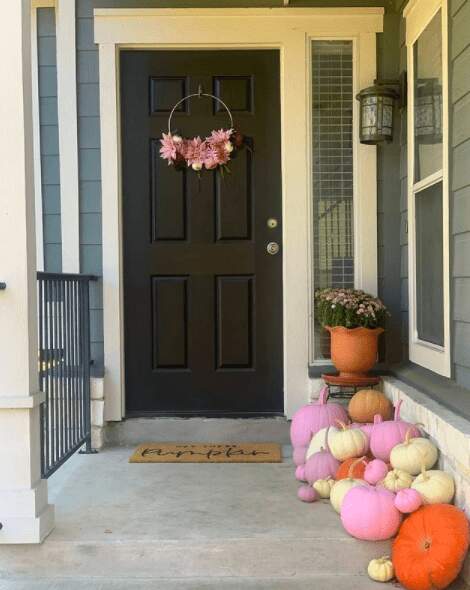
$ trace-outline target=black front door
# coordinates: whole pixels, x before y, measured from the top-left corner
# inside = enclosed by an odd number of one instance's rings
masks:
[[[267,243],[276,242],[282,247],[280,131],[279,53],[273,50],[252,51],[122,51],[121,56],[122,159],[126,406],[127,415],[235,415],[274,414],[283,412],[282,255],[267,253]],[[200,180],[194,170],[177,171],[159,156],[161,132],[166,131],[169,111],[180,98],[198,90],[199,85],[228,104],[233,113],[235,125],[249,140],[253,150],[240,150],[230,164],[231,174],[222,176],[206,170]],[[210,135],[211,130],[229,127],[228,115],[212,98],[193,98],[181,105],[173,117],[172,129],[187,137]]]

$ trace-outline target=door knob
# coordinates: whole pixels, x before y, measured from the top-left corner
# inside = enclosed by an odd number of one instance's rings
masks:
[[[269,242],[267,245],[266,249],[268,254],[272,255],[276,255],[279,252],[280,248],[279,244],[276,242]]]

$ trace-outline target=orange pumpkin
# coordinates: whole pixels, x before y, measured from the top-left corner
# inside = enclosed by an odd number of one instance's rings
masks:
[[[337,480],[345,479],[349,477],[355,479],[363,479],[366,465],[369,461],[369,459],[365,457],[359,463],[357,458],[353,457],[354,458],[349,458],[342,462],[336,473],[335,478]],[[350,471],[351,465],[356,462],[351,472]]]
[[[383,421],[388,420],[392,417],[393,411],[393,407],[392,403],[382,392],[372,389],[365,389],[357,392],[351,399],[348,406],[348,412],[353,422],[358,422],[363,423],[370,422],[374,422],[374,415],[381,414]]]
[[[409,590],[440,590],[448,587],[460,572],[469,544],[469,523],[463,511],[451,505],[441,504],[423,506],[406,519],[401,527],[393,545],[392,558],[396,576],[400,583]]]

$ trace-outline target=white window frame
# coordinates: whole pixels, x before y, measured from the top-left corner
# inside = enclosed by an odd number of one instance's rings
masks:
[[[333,365],[331,359],[315,358],[314,295],[316,287],[314,279],[314,259],[313,178],[313,109],[312,84],[313,80],[312,59],[312,41],[351,41],[353,62],[352,83],[353,110],[352,117],[353,183],[353,230],[354,288],[363,290],[375,296],[378,296],[378,258],[377,225],[377,146],[360,143],[360,104],[355,98],[361,89],[371,85],[377,74],[376,51],[376,35],[367,38],[354,36],[310,36],[309,69],[310,74],[308,99],[310,106],[309,135],[308,143],[309,147],[310,184],[309,217],[310,222],[309,239],[309,259],[310,278],[309,307],[311,322],[310,332],[309,363],[313,367],[318,366]]]
[[[447,0],[412,0],[405,10],[408,75],[408,218],[409,304],[409,360],[445,377],[451,377],[450,338],[450,309],[449,274],[450,270],[449,251],[449,155],[448,80],[448,13]],[[441,13],[442,35],[442,86],[443,144],[442,169],[415,183],[414,100],[414,44],[440,9]],[[443,294],[444,326],[444,345],[440,346],[419,339],[417,327],[416,250],[415,196],[419,192],[442,181],[443,192]]]

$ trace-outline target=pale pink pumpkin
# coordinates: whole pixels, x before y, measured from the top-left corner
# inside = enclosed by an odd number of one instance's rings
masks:
[[[398,491],[395,497],[394,503],[396,508],[402,513],[408,514],[413,512],[417,510],[422,504],[423,500],[420,494],[417,490],[410,488],[406,488]]]
[[[296,467],[295,476],[298,481],[303,482],[308,481],[306,480],[305,471],[305,466],[303,465],[301,465]]]
[[[346,531],[354,537],[363,540],[376,541],[389,539],[396,534],[401,522],[402,516],[394,504],[395,494],[381,487],[364,486],[355,487],[349,490],[344,498],[341,509],[341,520]]]
[[[335,403],[327,403],[328,393],[328,389],[325,385],[320,392],[319,398],[316,402],[304,406],[297,411],[293,417],[290,429],[291,442],[293,447],[307,447],[312,437],[320,430],[326,427],[335,425],[338,420],[345,423],[350,423],[345,408],[339,404]]]
[[[307,447],[294,447],[293,450],[293,461],[296,466],[299,466],[305,464],[306,455]]]
[[[297,494],[298,497],[301,501],[310,503],[316,501],[318,498],[317,492],[309,485],[303,485],[299,487]]]
[[[364,480],[371,485],[375,485],[379,482],[385,478],[389,470],[387,464],[383,461],[379,459],[375,459],[368,463],[365,470],[364,475]]]
[[[394,446],[403,442],[405,439],[407,431],[410,429],[410,437],[418,437],[420,434],[419,430],[413,425],[400,419],[400,408],[403,400],[400,400],[395,408],[395,414],[393,420],[382,421],[380,416],[376,423],[375,418],[370,441],[370,446],[372,453],[375,457],[388,463],[390,460],[390,453]]]
[[[329,451],[330,450],[322,450],[313,454],[307,461],[305,465],[305,479],[311,484],[320,479],[325,479],[328,477],[334,478],[337,470],[339,468],[340,464]]]

